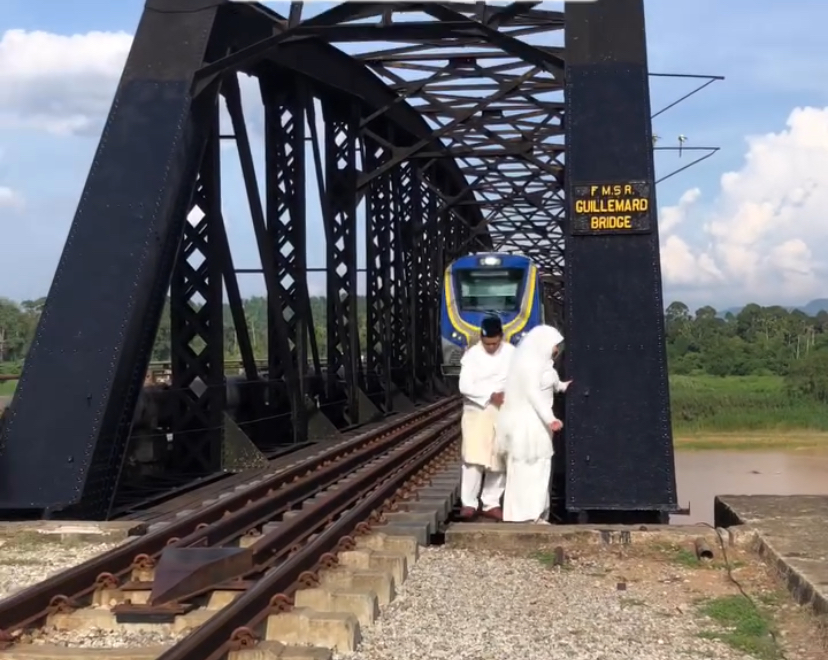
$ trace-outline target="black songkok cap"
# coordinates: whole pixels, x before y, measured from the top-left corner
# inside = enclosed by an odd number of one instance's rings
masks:
[[[488,338],[498,337],[503,335],[503,327],[501,319],[497,316],[489,315],[482,319],[481,324],[481,336]]]

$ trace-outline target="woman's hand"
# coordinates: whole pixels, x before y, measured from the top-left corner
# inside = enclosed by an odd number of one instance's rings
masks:
[[[572,383],[574,381],[570,380],[569,381],[565,381],[560,383],[559,386],[559,391],[562,393],[566,392],[568,388]]]
[[[550,429],[553,433],[561,431],[563,427],[562,421],[555,419],[549,426]]]

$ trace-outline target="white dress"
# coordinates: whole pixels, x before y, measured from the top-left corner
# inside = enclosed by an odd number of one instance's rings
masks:
[[[501,420],[512,430],[499,434],[499,444],[505,451],[507,458],[503,516],[504,522],[542,522],[548,517],[550,505],[549,493],[552,463],[554,452],[551,432],[549,426],[555,419],[552,409],[555,391],[565,391],[565,385],[561,383],[551,359],[542,371],[539,386],[526,388],[526,402],[506,414],[512,416],[512,421]]]

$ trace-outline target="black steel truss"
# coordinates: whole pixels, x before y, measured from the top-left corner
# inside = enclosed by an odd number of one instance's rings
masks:
[[[408,162],[424,175],[437,163],[448,160],[458,163],[466,182],[460,198],[441,198],[435,211],[473,206],[479,208],[494,249],[526,254],[536,260],[547,273],[562,281],[564,267],[562,226],[565,213],[563,189],[564,153],[563,46],[548,45],[552,39],[562,40],[564,13],[538,9],[539,2],[518,2],[496,8],[482,3],[344,3],[287,30],[296,39],[310,34],[338,45],[363,62],[424,117],[440,143],[436,148],[424,140],[396,152],[371,172],[363,172],[358,186],[367,186],[396,164]],[[458,252],[478,249],[475,232],[454,249]],[[389,46],[377,50],[377,42],[389,42]]]
[[[314,19],[301,23],[296,6],[288,19],[252,3],[203,3],[196,0],[150,0],[145,9],[75,221],[3,437],[5,448],[0,463],[22,478],[5,482],[3,507],[100,518],[113,512],[143,418],[136,407],[161,309],[170,300],[172,383],[161,393],[163,412],[153,414],[153,433],[166,435],[162,451],[166,472],[190,477],[242,467],[283,443],[318,439],[391,412],[404,410],[439,393],[437,306],[440,276],[448,260],[472,249],[491,249],[494,245],[464,169],[416,107],[362,63],[319,38],[326,27]],[[267,368],[257,365],[222,213],[220,161],[238,157],[267,292],[268,326]],[[327,246],[327,316],[324,344],[317,343],[308,295],[305,180],[317,179]],[[265,172],[257,179],[238,75],[257,77],[264,107]],[[241,385],[225,374],[223,302],[225,290],[244,370]],[[366,250],[367,346],[360,346],[357,311],[358,283],[357,244],[363,240]],[[122,252],[90,263],[87,255],[120,240],[128,241]],[[222,105],[231,119],[231,135],[220,135],[218,116]],[[364,201],[366,222],[364,237],[357,235],[358,208]],[[55,437],[67,438],[59,456],[48,448]],[[116,323],[112,331],[98,330],[101,314]],[[44,382],[61,383],[61,397],[53,397]],[[235,142],[237,155],[220,148],[221,140]],[[94,415],[80,414],[89,400],[97,403]],[[134,124],[152,108],[153,124]],[[72,356],[58,365],[49,357],[56,352]],[[85,373],[85,393],[72,386]],[[83,309],[89,295],[104,303]],[[112,180],[129,180],[131,188],[112,186]],[[143,226],[134,213],[153,213]],[[116,229],[130,220],[130,236]],[[307,163],[305,145],[310,140],[313,157]],[[68,476],[63,454],[71,456]]]
[[[113,510],[135,438],[136,406],[159,320],[169,290],[172,382],[165,396],[170,411],[152,430],[167,435],[165,469],[190,476],[244,468],[280,445],[321,439],[389,413],[404,411],[442,392],[438,319],[441,278],[448,262],[471,251],[496,249],[526,254],[542,266],[556,308],[561,308],[564,278],[564,104],[563,13],[541,10],[537,1],[494,6],[483,3],[343,3],[302,21],[302,3],[293,3],[286,17],[254,3],[190,0],[148,0],[3,435],[0,469],[5,470],[0,507],[88,517],[107,517]],[[266,369],[256,360],[222,213],[221,159],[238,158],[260,261],[266,291],[269,316]],[[324,339],[316,336],[308,286],[306,180],[316,179],[326,246],[326,313]],[[239,76],[256,77],[264,110],[264,172],[257,179],[252,130],[246,125]],[[225,374],[223,301],[225,290],[245,374],[239,384]],[[366,342],[359,340],[359,243],[365,247]],[[231,119],[232,135],[220,135],[218,116],[222,106]],[[236,154],[220,149],[221,140],[234,142]],[[364,205],[365,231],[360,237],[357,224]]]

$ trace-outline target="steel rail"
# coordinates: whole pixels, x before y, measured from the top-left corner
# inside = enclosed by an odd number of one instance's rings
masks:
[[[336,461],[332,461],[294,482],[283,492],[274,493],[272,497],[263,497],[253,501],[229,516],[225,516],[208,526],[197,529],[185,537],[167,545],[180,548],[200,545],[219,546],[233,540],[242,532],[270,521],[276,516],[292,508],[296,504],[331,486],[378,454],[392,447],[400,441],[400,436],[415,433],[433,422],[432,416],[419,418],[410,425],[395,430],[385,437],[378,438],[376,442],[354,450]]]
[[[384,426],[325,450],[317,456],[283,470],[190,515],[171,522],[168,526],[131,541],[38,583],[0,602],[0,643],[13,642],[12,632],[35,625],[60,604],[83,598],[95,590],[100,579],[108,580],[132,570],[135,560],[150,560],[161,553],[170,541],[189,537],[218,524],[226,530],[225,518],[235,520],[240,527],[250,520],[245,511],[250,504],[262,499],[270,499],[280,489],[284,489],[280,497],[293,492],[294,487],[305,493],[315,471],[325,469],[349,454],[360,452],[363,448],[378,444],[380,453],[391,442],[399,441],[401,436],[416,432],[433,422],[435,418],[459,406],[459,398],[451,397],[425,407]],[[250,507],[260,514],[262,507]]]
[[[324,487],[308,494],[306,501],[313,495],[317,495],[312,504],[298,511],[294,517],[281,521],[276,529],[265,534],[235,556],[237,561],[233,568],[222,572],[220,582],[213,581],[209,584],[194,582],[181,582],[168,589],[159,588],[159,598],[155,598],[155,586],[148,607],[159,612],[168,611],[196,597],[238,580],[255,581],[265,572],[297,550],[313,535],[323,530],[325,526],[349,508],[359,499],[422,450],[423,440],[415,436],[381,450],[389,452],[382,455],[375,453],[362,462],[357,470],[342,471],[336,479],[329,480]],[[430,427],[421,431],[427,439],[458,426],[460,418],[458,412],[445,417],[441,422],[432,421]],[[117,606],[120,611],[147,612],[148,606]],[[221,547],[220,543],[210,545]],[[344,479],[352,475],[352,479]]]
[[[300,585],[301,579],[337,550],[346,548],[351,534],[399,491],[402,486],[442,453],[459,438],[458,415],[438,424],[432,429],[421,432],[423,437],[392,453],[376,465],[359,472],[352,482],[274,532],[269,540],[261,539],[262,550],[279,545],[293,548],[292,553],[231,603],[212,617],[203,625],[160,656],[157,660],[220,660],[235,648],[246,648],[258,641],[251,629],[261,623],[274,609],[278,609]],[[342,514],[321,531],[319,527],[338,514]],[[304,538],[311,539],[299,549],[294,544]]]

